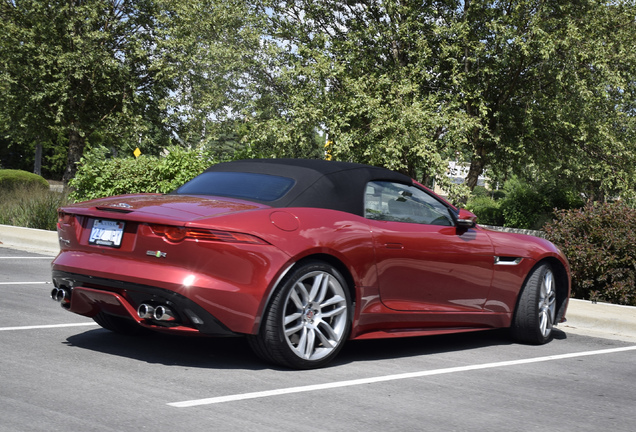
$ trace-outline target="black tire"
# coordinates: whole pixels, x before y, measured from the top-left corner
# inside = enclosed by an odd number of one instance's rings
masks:
[[[100,312],[92,319],[103,328],[119,334],[130,335],[137,335],[143,333],[145,329],[133,320]]]
[[[556,280],[552,269],[549,264],[545,263],[533,268],[525,282],[519,297],[511,328],[513,337],[518,342],[537,345],[549,342],[553,336],[553,328],[555,324],[556,310]]]
[[[351,323],[350,318],[351,302],[348,288],[343,276],[333,267],[320,261],[310,261],[291,271],[274,294],[264,316],[259,334],[249,337],[250,346],[258,356],[268,362],[297,369],[309,369],[322,367],[332,360],[342,348],[349,335]]]

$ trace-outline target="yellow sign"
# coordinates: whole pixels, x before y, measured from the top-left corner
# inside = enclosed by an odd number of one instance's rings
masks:
[[[139,148],[136,148],[133,153],[136,158],[138,158],[141,154],[141,152]]]
[[[331,159],[332,161],[332,155],[333,143],[331,140],[327,140],[324,146],[325,150],[325,159],[330,161]]]

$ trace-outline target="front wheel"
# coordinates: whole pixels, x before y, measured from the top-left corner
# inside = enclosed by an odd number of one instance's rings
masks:
[[[523,286],[513,320],[512,329],[513,337],[520,342],[532,344],[543,344],[549,342],[553,336],[553,328],[555,324],[556,310],[556,284],[554,274],[549,264],[545,263],[533,269]]]
[[[351,302],[347,285],[344,279],[334,267],[322,262],[309,262],[293,270],[274,295],[265,315],[261,330],[258,334],[249,338],[250,344],[256,354],[267,361],[289,367],[300,369],[309,369],[323,366],[333,359],[341,349],[349,335]]]

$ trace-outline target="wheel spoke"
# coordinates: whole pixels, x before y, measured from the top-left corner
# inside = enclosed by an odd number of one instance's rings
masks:
[[[303,350],[300,352],[304,352],[303,356],[305,359],[309,359],[311,357],[315,350],[315,337],[316,333],[314,329],[312,328],[307,328],[306,333],[307,337],[306,338],[306,343]]]
[[[304,326],[302,326],[302,330],[300,333],[298,343],[296,347],[295,348],[298,352],[301,357],[303,356],[306,348],[307,340],[307,328]]]
[[[324,299],[327,293],[328,287],[329,287],[330,277],[329,275],[325,275],[324,279],[321,284],[320,287],[320,291],[317,297],[313,297],[317,303],[321,303]]]
[[[290,294],[290,299],[298,309],[302,310],[302,309],[306,303],[306,302],[301,299],[299,295],[299,290],[302,293],[306,294],[305,287],[301,284],[303,283],[300,283],[296,284],[295,289],[292,290]]]
[[[553,321],[552,312],[548,309],[544,309],[540,314],[540,330],[542,335],[547,336],[553,325]]]
[[[332,305],[344,303],[345,301],[344,297],[337,295],[335,295],[320,305],[321,308],[325,308]]]
[[[286,326],[302,317],[302,313],[300,312],[296,312],[294,313],[289,315],[285,317],[284,324]]]
[[[552,272],[548,270],[543,277],[540,289],[540,296],[538,310],[539,308],[539,330],[544,337],[548,335],[551,331],[554,323],[555,316],[556,294],[554,288],[554,277]]]
[[[330,325],[323,321],[317,329],[318,336],[323,344],[327,347],[332,348],[332,341],[337,341],[339,337],[337,333],[333,329]]]
[[[323,312],[322,315],[323,318],[329,318],[340,315],[346,311],[346,306],[344,305],[340,307],[339,307],[327,312]]]
[[[320,273],[314,277],[312,287],[308,297],[308,301],[321,302],[325,295],[329,282],[329,275],[324,273]]]
[[[288,337],[299,332],[299,331],[303,329],[304,326],[302,322],[299,322],[298,324],[294,326],[289,328],[285,328],[285,335]]]

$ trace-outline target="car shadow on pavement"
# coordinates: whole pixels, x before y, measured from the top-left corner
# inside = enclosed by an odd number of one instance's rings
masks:
[[[454,334],[371,340],[349,341],[335,360],[333,364],[338,364],[359,361],[369,361],[411,357],[477,349],[493,346],[503,346],[517,344],[512,338],[509,329],[494,329],[496,330],[479,331]],[[563,331],[554,329],[554,340],[566,339],[567,335]]]
[[[117,334],[103,329],[91,330],[68,337],[65,343],[69,346],[132,359],[149,363],[208,369],[239,369],[254,370],[271,369],[284,371],[288,369],[271,365],[263,362],[252,352],[245,338],[186,337],[149,333],[138,336],[129,336]],[[401,338],[354,341],[348,341],[341,352],[327,367],[335,367],[351,363],[413,357],[458,351],[464,351],[494,346],[514,345],[507,329],[456,334]],[[563,331],[555,330],[554,339],[567,339]]]

